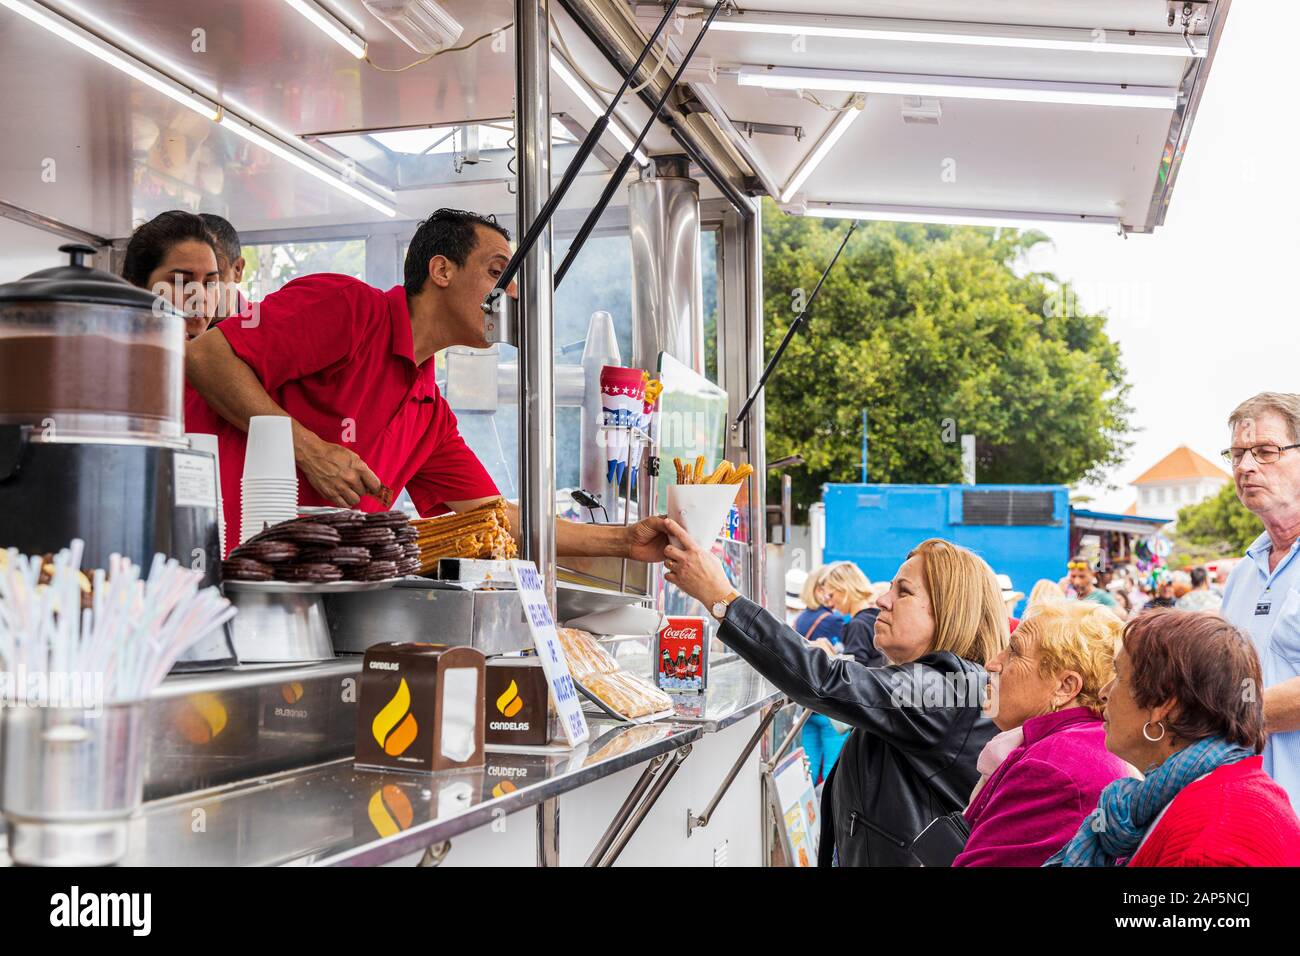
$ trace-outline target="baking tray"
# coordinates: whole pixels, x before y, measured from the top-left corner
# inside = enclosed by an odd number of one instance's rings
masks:
[[[624,723],[635,724],[648,724],[672,717],[676,714],[672,708],[635,718],[628,717],[616,711],[575,678],[574,683],[580,692],[592,702],[605,714]]]
[[[322,594],[359,592],[391,589],[401,578],[392,578],[374,582],[360,581],[342,581],[318,583],[310,582],[223,580],[222,587],[228,591],[251,593],[290,594]]]

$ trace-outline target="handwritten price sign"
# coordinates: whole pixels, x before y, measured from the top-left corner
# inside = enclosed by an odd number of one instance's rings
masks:
[[[532,561],[511,561],[512,572],[524,609],[525,617],[554,698],[568,745],[574,746],[588,740],[590,733],[556,628],[546,597],[541,576]]]

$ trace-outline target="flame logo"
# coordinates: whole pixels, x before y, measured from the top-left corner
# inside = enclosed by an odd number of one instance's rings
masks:
[[[496,701],[496,707],[506,718],[513,718],[522,708],[524,703],[520,695],[515,681],[512,679],[507,689]]]
[[[304,691],[302,683],[295,681],[282,686],[281,691],[281,695],[286,704],[293,704],[297,702],[302,698]]]
[[[507,794],[515,792],[518,788],[509,780],[503,780],[495,786],[492,791],[493,798],[499,798]]]
[[[187,740],[194,744],[207,744],[222,733],[228,722],[228,712],[217,695],[207,692],[193,694],[187,699],[185,708],[178,713],[176,720],[178,729]]]
[[[410,827],[413,820],[413,810],[409,801],[403,792],[395,785],[389,784],[374,793],[368,804],[368,816],[377,833],[382,837],[386,838]]]
[[[393,698],[381,709],[372,722],[372,734],[387,755],[395,757],[403,753],[413,742],[418,732],[418,726],[414,716],[410,711],[411,697],[407,683],[403,677]]]

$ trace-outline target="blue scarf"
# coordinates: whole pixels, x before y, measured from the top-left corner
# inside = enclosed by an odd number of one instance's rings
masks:
[[[1200,777],[1222,766],[1255,756],[1254,750],[1227,741],[1221,737],[1209,737],[1201,740],[1168,758],[1142,780],[1123,778],[1110,783],[1101,793],[1098,808],[1086,817],[1075,836],[1060,850],[1047,860],[1044,866],[1090,867],[1115,866],[1118,859],[1131,857],[1140,844],[1152,822],[1183,788]]]

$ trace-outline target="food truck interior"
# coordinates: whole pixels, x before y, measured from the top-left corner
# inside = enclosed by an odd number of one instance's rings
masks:
[[[162,0],[0,0],[0,284],[68,262],[67,243],[91,246],[94,267],[118,275],[132,229],[170,208],[221,215],[239,231],[246,263],[242,289],[254,301],[311,272],[342,272],[385,290],[401,283],[403,257],[417,222],[443,206],[495,215],[519,243],[573,163],[578,174],[519,268],[520,301],[489,350],[451,349],[438,357],[438,380],[471,447],[522,514],[522,554],[542,570],[558,621],[632,605],[687,616],[707,613],[664,583],[662,568],[618,559],[556,559],[552,518],[620,522],[663,510],[672,457],[701,454],[755,468],[715,546],[738,591],[779,609],[784,556],[769,543],[763,398],[739,425],[737,415],[765,368],[762,215],[1006,225],[1071,223],[1125,235],[1149,233],[1163,222],[1230,2],[1011,0],[994,4],[953,0],[679,1],[665,20],[665,4],[604,0],[217,0],[196,7]],[[593,710],[592,740],[581,752],[491,753],[480,773],[415,778],[362,772],[352,765],[359,655],[231,662],[168,678],[150,700],[142,769],[145,809],[131,818],[126,861],[224,865],[267,863],[761,864],[798,855],[770,809],[780,803],[772,774],[795,737],[788,700],[717,644],[707,693],[675,697],[672,718],[633,724]],[[658,433],[622,449],[628,468],[611,467],[600,415],[600,367],[639,367],[664,382]],[[445,625],[393,613],[370,598],[332,609],[336,648],[362,650],[370,640],[473,640]],[[654,637],[608,642],[623,666],[650,672]],[[219,839],[187,840],[189,812],[201,797]],[[662,29],[605,125],[605,106],[660,25]],[[583,226],[622,167],[595,225]]]

